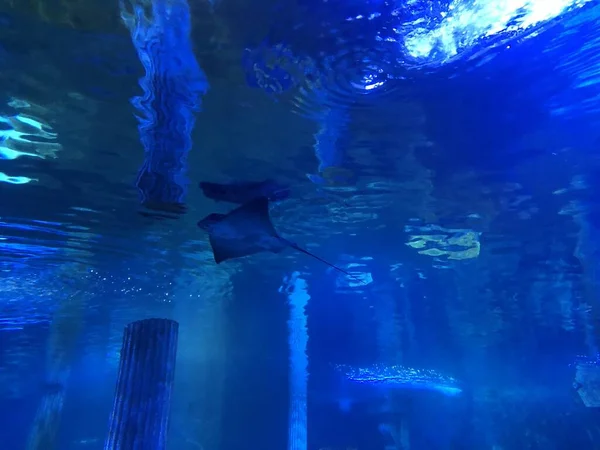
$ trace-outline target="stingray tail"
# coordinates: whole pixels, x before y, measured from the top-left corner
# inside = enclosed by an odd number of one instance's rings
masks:
[[[323,263],[355,280],[364,285],[367,285],[364,281],[354,275],[343,269],[337,266],[314,254],[292,242],[287,240],[284,240],[289,246],[305,254],[314,258]]]

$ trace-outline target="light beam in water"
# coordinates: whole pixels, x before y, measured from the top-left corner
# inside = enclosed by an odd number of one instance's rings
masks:
[[[288,323],[289,334],[290,368],[289,380],[290,386],[289,426],[288,431],[288,450],[307,450],[307,413],[308,357],[306,351],[308,342],[307,319],[305,309],[310,298],[307,292],[307,285],[298,272],[294,272],[290,277],[286,277],[280,291],[287,294],[290,307],[290,317]]]

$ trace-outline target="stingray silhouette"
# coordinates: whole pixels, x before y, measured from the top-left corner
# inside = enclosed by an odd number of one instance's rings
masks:
[[[199,185],[205,196],[214,200],[240,204],[244,204],[260,197],[265,197],[272,201],[280,201],[285,199],[290,196],[290,191],[289,187],[270,179],[258,182],[254,182],[242,181],[227,183],[200,182]]]
[[[198,226],[209,233],[209,238],[215,261],[217,264],[230,259],[234,259],[263,252],[279,253],[289,247],[308,255],[365,285],[362,280],[341,268],[323,259],[279,235],[273,225],[269,213],[269,199],[265,197],[258,197],[240,206],[226,214],[213,213],[198,222]]]
[[[245,181],[235,181],[228,183],[200,182],[199,185],[206,197],[219,202],[227,202],[242,205],[260,197],[266,197],[272,202],[277,202],[285,200],[289,198],[291,194],[291,187],[287,184],[280,183],[271,179],[267,179],[259,182]],[[321,188],[317,188],[317,192],[321,198],[338,202],[347,205],[345,200],[334,193]],[[312,184],[310,188],[315,188]]]

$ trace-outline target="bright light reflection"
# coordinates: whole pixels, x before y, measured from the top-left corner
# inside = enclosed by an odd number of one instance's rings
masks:
[[[22,156],[25,156],[41,158],[41,156],[36,154],[24,152],[17,151],[4,146],[0,146],[0,160],[13,160],[18,158]]]
[[[449,5],[448,10],[439,16],[439,25],[433,28],[417,28],[404,38],[404,44],[410,56],[420,59],[434,59],[444,61],[449,60],[463,50],[470,47],[483,38],[508,33],[519,32],[557,17],[571,9],[581,7],[592,0],[475,0],[471,1],[455,0]],[[415,24],[435,19],[419,17]]]
[[[22,176],[10,176],[2,172],[0,172],[0,182],[5,182],[11,184],[26,184],[32,181],[34,181],[34,179]]]
[[[56,157],[57,152],[62,148],[57,141],[57,133],[51,131],[50,126],[28,114],[19,113],[11,116],[0,116],[0,161],[8,161],[23,157],[43,158],[50,157]],[[37,180],[23,176],[12,176],[0,171],[0,182],[12,184],[26,184]],[[32,106],[26,101],[12,97],[8,105],[16,109],[26,109]]]

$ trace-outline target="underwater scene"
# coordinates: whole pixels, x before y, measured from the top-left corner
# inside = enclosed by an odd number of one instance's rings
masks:
[[[600,0],[0,0],[0,450],[600,450]]]

